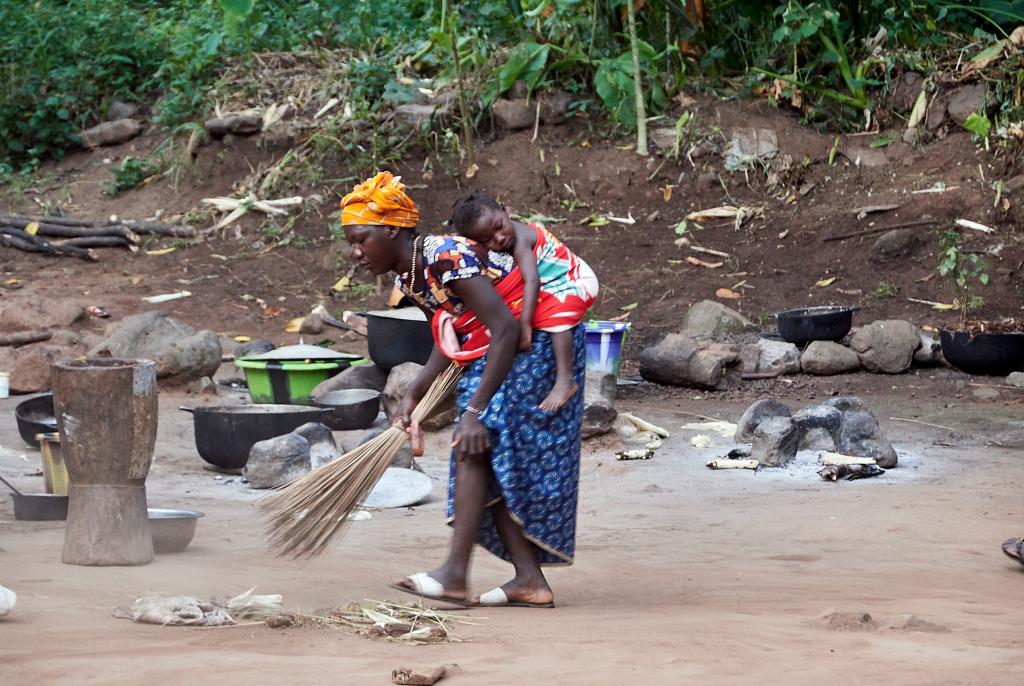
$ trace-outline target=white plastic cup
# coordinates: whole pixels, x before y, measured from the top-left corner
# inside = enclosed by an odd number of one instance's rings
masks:
[[[9,373],[5,372],[0,372],[0,399],[7,398],[9,397]]]

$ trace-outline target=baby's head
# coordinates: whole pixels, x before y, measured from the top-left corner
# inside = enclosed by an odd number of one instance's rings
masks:
[[[459,198],[454,204],[450,225],[461,235],[492,250],[506,252],[511,250],[515,242],[515,235],[510,218],[503,208],[490,196],[474,191]]]

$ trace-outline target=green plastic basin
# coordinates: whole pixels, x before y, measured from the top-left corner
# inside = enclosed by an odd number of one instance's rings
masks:
[[[353,364],[364,364],[366,360],[300,361],[276,361],[242,358],[235,361],[235,365],[244,370],[248,387],[253,403],[287,404],[310,405],[312,391],[322,382],[334,376]]]

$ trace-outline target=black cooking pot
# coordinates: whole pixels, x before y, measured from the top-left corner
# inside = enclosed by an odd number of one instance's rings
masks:
[[[325,409],[298,405],[257,404],[253,405],[180,408],[193,414],[196,446],[200,456],[207,462],[223,469],[236,470],[245,467],[252,447],[255,443],[289,433],[305,423],[321,421]]]
[[[15,409],[15,416],[19,432],[25,443],[38,449],[41,445],[35,436],[40,433],[53,433],[58,431],[54,408],[52,393],[46,393],[28,399],[18,404]]]
[[[967,331],[956,331],[940,330],[940,338],[943,356],[953,366],[969,374],[1001,376],[1006,376],[1015,371],[1024,371],[1024,332],[993,333],[989,332],[972,335]]]
[[[329,428],[335,431],[345,431],[365,429],[372,425],[379,413],[381,392],[371,389],[344,389],[327,393],[311,398],[313,404],[327,410],[321,421]]]
[[[800,347],[812,341],[838,341],[848,334],[852,326],[852,315],[860,308],[839,306],[820,306],[786,311],[772,315],[777,318],[779,332],[783,339]]]
[[[367,319],[368,354],[376,365],[387,370],[406,362],[426,363],[434,346],[434,342],[430,323],[418,307],[411,307],[400,309],[359,313]]]

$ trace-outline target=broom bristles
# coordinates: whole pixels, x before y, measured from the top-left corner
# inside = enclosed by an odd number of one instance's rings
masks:
[[[349,516],[363,501],[393,461],[408,437],[403,428],[392,426],[375,438],[331,462],[288,483],[277,492],[263,499],[260,504],[267,518],[270,546],[277,550],[278,556],[313,557],[322,554],[347,522]],[[451,394],[461,375],[461,367],[454,363],[437,377],[412,414],[412,418],[417,422],[432,414]]]

